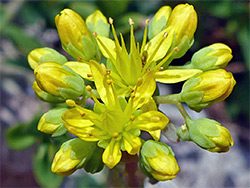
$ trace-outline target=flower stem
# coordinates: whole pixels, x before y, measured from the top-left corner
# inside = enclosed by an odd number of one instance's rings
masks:
[[[159,104],[174,104],[180,112],[183,117],[185,120],[190,119],[190,117],[179,100],[178,101],[179,95],[180,94],[171,94],[171,95],[155,96],[153,97],[156,103]]]

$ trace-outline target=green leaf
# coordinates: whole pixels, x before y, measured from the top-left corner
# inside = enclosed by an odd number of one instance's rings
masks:
[[[27,148],[34,144],[36,141],[37,140],[36,135],[30,134],[26,131],[26,126],[29,124],[20,124],[14,127],[11,127],[6,130],[6,138],[7,144],[11,149],[22,150]]]
[[[34,174],[37,181],[41,187],[55,188],[60,186],[63,180],[63,178],[51,172],[51,162],[52,162],[49,156],[49,149],[48,145],[44,144],[41,144],[38,149],[35,155],[33,162],[34,170]],[[54,147],[54,152],[55,154],[56,150]]]

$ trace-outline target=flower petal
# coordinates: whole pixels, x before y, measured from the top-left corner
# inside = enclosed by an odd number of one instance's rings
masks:
[[[108,108],[114,108],[114,107],[119,109],[119,102],[117,96],[115,95],[113,85],[108,83],[108,79],[106,73],[105,67],[103,64],[103,67],[99,64],[93,61],[90,61],[90,66],[97,90],[102,100]]]
[[[69,67],[78,74],[85,79],[92,81],[93,81],[93,77],[88,76],[91,75],[91,71],[88,63],[87,62],[83,62],[79,63],[79,62],[70,61],[64,64],[65,65]]]
[[[116,60],[115,44],[116,43],[112,40],[106,37],[101,36],[97,36],[97,41],[99,48],[101,51],[104,57],[111,59],[113,61],[115,58]]]
[[[146,112],[140,115],[132,122],[132,126],[141,130],[148,131],[153,131],[165,128],[169,121],[169,120],[163,113],[156,111],[148,111],[150,112]]]
[[[156,81],[163,83],[176,83],[187,80],[188,79],[197,74],[202,72],[201,70],[197,69],[169,69],[167,70],[156,72],[155,77]]]
[[[148,131],[155,141],[159,141],[161,133],[161,130],[158,130],[154,131]]]
[[[140,138],[128,132],[124,132],[123,135],[123,140],[125,149],[130,155],[134,155],[138,153],[140,150],[141,145],[141,141]]]
[[[112,139],[110,143],[106,149],[105,150],[102,157],[103,162],[111,169],[112,168],[117,164],[120,162],[122,155],[120,148],[120,141],[116,141],[115,139]]]

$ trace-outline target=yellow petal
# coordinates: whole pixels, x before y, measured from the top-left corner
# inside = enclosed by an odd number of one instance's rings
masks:
[[[126,151],[131,155],[133,155],[137,154],[140,150],[141,145],[141,141],[140,138],[128,132],[124,132],[123,135],[124,146]]]
[[[77,125],[82,128],[84,127],[88,127],[94,125],[101,126],[102,122],[101,124],[100,119],[101,119],[99,115],[92,111],[84,108],[79,107],[77,108],[73,108],[68,110],[62,115],[62,119],[69,124],[73,126],[77,126]]]
[[[102,100],[108,108],[114,108],[114,107],[118,108],[117,110],[119,110],[119,105],[120,107],[119,102],[117,96],[115,95],[113,85],[108,83],[108,79],[106,75],[106,69],[104,65],[102,66],[99,64],[93,61],[90,61],[90,67],[92,72],[93,78],[94,76],[95,85],[100,96]]]
[[[155,72],[154,71],[150,71],[146,73],[145,73],[143,77],[141,78],[142,80],[139,86],[136,86],[135,90],[135,94],[134,98],[132,97],[130,97],[127,107],[125,111],[128,112],[130,111],[133,112],[149,101],[154,92],[156,87],[156,83],[154,77]],[[137,83],[138,85],[138,82]]]
[[[132,126],[133,126],[142,130],[147,131],[155,131],[160,129],[164,129],[168,123],[169,121],[169,120],[163,113],[156,111],[148,111],[150,112],[146,112],[140,115],[132,122]]]
[[[99,48],[101,51],[104,57],[109,58],[113,61],[114,60],[116,59],[115,44],[116,43],[112,40],[106,37],[101,36],[97,36],[97,41]]]
[[[161,130],[158,130],[154,131],[148,131],[155,141],[159,141],[161,134]]]
[[[120,148],[120,141],[116,141],[115,139],[112,139],[110,143],[105,150],[102,157],[103,161],[110,169],[112,168],[120,162],[122,155]]]
[[[187,80],[188,79],[197,74],[202,72],[201,70],[197,69],[169,69],[167,70],[156,72],[155,77],[156,81],[163,83],[176,83]]]
[[[93,77],[90,76],[92,73],[90,69],[89,64],[86,62],[87,63],[83,62],[80,63],[78,62],[71,61],[64,64],[65,65],[69,67],[78,74],[85,79],[92,81],[93,81]]]

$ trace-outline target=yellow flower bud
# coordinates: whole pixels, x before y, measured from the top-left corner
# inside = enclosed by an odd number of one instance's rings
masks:
[[[74,58],[80,57],[84,59],[84,60],[88,60],[92,58],[96,55],[96,45],[93,38],[84,21],[79,14],[70,9],[64,9],[62,12],[55,17],[55,21],[56,25],[62,44],[63,48]]]
[[[39,65],[34,71],[36,81],[38,86],[41,90],[46,92],[52,95],[65,98],[66,99],[75,99],[84,93],[84,81],[74,72],[69,68],[53,62],[47,62]]]
[[[205,149],[212,152],[227,152],[233,145],[233,140],[231,135],[229,131],[219,123],[216,121],[209,119],[205,118],[201,118],[196,120],[190,120],[192,119],[187,120],[187,124],[189,131],[190,140],[191,140],[204,149]]]
[[[164,181],[173,179],[180,171],[178,164],[174,156],[172,149],[168,146],[166,144],[150,140],[149,140],[144,143],[144,144],[141,150],[141,165],[140,163],[143,172],[147,174],[151,174],[154,178],[160,181]]]
[[[89,29],[92,33],[95,32],[96,32],[98,36],[102,36],[109,37],[109,28],[110,28],[106,18],[102,13],[101,11],[97,10],[94,13],[87,17],[86,22],[87,25]]]
[[[67,176],[71,174],[77,170],[78,169],[83,167],[87,162],[89,160],[93,153],[93,143],[84,141],[78,138],[76,138],[68,141],[63,144],[60,149],[56,154],[53,161],[51,168],[52,172],[62,176]]]
[[[225,68],[230,60],[232,59],[232,51],[227,45],[220,43],[215,43],[200,50],[194,54],[191,60],[191,63],[186,65],[185,64],[185,68],[191,68],[200,69],[204,71],[214,69]]]
[[[69,109],[66,108],[59,107],[57,108],[52,109],[43,115],[40,119],[40,120],[38,124],[38,130],[47,134],[52,134],[56,132],[59,128],[65,126],[63,125],[64,121],[61,118],[62,114]]]
[[[62,55],[55,50],[54,50],[50,48],[38,48],[36,49],[31,51],[28,56],[28,61],[31,68],[34,69],[38,66],[39,63],[42,63],[47,61],[56,62],[60,64],[63,64],[67,62],[67,59]]]
[[[236,82],[233,77],[233,75],[229,72],[228,72],[223,69],[216,69],[218,70],[213,70],[205,72],[193,77],[185,82],[183,86],[182,90],[180,94],[180,101],[183,102],[187,103],[189,107],[197,111],[199,111],[203,108],[209,107],[210,106],[214,103],[216,103],[225,100],[231,93]]]
[[[197,16],[196,11],[195,11],[193,6],[186,3],[187,4],[181,4],[176,6],[173,10],[170,17],[168,22],[167,27],[168,28],[171,30],[173,29],[175,32],[175,45],[178,46],[184,38],[186,36],[188,37],[190,41],[192,40],[197,27]]]

